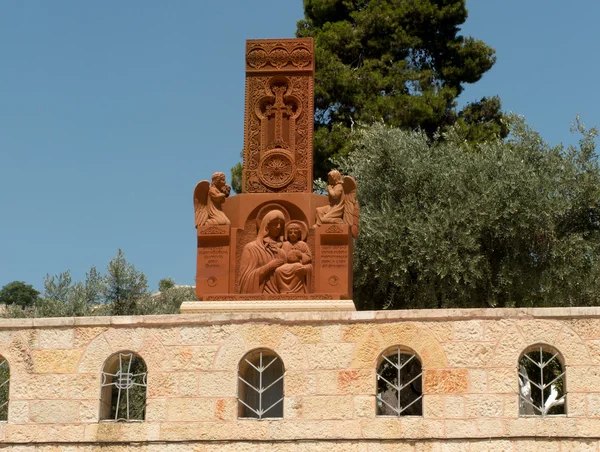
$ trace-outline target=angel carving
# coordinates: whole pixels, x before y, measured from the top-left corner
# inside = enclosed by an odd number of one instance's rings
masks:
[[[350,176],[342,177],[341,173],[337,170],[333,170],[328,173],[328,189],[329,205],[318,207],[316,214],[316,225],[327,224],[350,224],[353,237],[356,238],[358,234],[359,209],[357,201],[357,185],[354,179]]]
[[[225,173],[221,172],[217,172],[212,175],[212,184],[205,180],[198,183],[194,191],[195,226],[214,225],[229,225],[230,221],[222,210],[222,205],[230,194],[231,189],[226,183]]]

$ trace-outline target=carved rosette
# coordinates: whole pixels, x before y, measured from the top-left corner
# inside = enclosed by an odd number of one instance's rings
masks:
[[[247,40],[246,59],[246,105],[243,185],[245,193],[294,192],[312,193],[313,123],[314,108],[313,103],[314,52],[312,38],[282,40]]]

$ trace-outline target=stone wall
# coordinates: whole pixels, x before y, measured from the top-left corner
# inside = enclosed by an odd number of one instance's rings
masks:
[[[598,451],[600,435],[600,308],[392,311],[367,312],[216,314],[162,316],[0,320],[0,354],[9,362],[11,374],[8,422],[0,422],[0,445],[23,451],[97,450],[168,451],[392,451]],[[545,417],[519,417],[517,367],[518,358],[529,345],[545,343],[560,351],[566,368],[567,416]],[[237,367],[243,355],[256,348],[270,348],[280,356],[285,366],[283,420],[237,419]],[[376,417],[376,363],[382,351],[396,344],[414,349],[423,364],[423,417]],[[100,375],[107,358],[120,351],[133,351],[144,359],[148,369],[147,412],[144,422],[99,422]]]

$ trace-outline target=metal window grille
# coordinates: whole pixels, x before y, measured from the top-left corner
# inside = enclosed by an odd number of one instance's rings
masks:
[[[539,345],[532,351],[525,353],[519,361],[519,396],[520,414],[525,416],[529,415],[536,416],[559,415],[565,414],[565,406],[566,396],[564,382],[565,373],[558,356],[559,352],[550,350],[546,347]]]
[[[415,354],[397,346],[383,354],[377,370],[377,415],[391,415],[395,416],[422,415],[422,366]]]
[[[0,356],[0,421],[7,421],[8,419],[9,386],[10,378],[10,372],[8,362]]]
[[[111,389],[103,394],[110,399],[110,412],[106,411],[105,419],[112,419],[119,421],[144,420],[145,414],[147,378],[146,366],[144,362],[141,358],[130,353],[119,353],[119,357],[118,366],[115,373],[103,371],[101,387]],[[103,400],[104,403],[108,403],[108,400]]]
[[[283,418],[283,377],[284,371],[283,364],[278,356],[272,352],[265,350],[260,350],[246,355],[243,359],[238,373],[239,383],[239,415],[243,418],[253,418],[262,419],[267,417],[272,418]]]

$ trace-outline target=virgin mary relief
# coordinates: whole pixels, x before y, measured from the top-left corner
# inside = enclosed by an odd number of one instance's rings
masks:
[[[270,294],[293,293],[308,293],[307,285],[312,269],[312,257],[309,247],[302,239],[306,239],[307,227],[302,221],[291,221],[285,228],[285,216],[281,211],[275,209],[267,213],[262,220],[255,240],[245,245],[241,258],[240,269],[240,293],[254,294],[259,293]],[[286,240],[284,243],[284,231]]]

